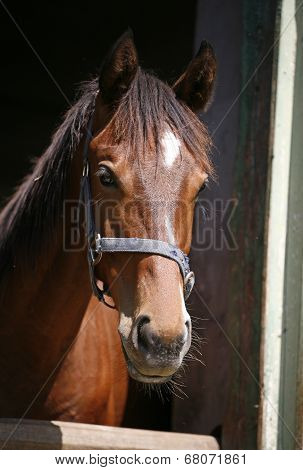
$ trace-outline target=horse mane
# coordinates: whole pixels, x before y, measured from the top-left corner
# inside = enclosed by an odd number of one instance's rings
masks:
[[[32,258],[43,241],[53,233],[63,209],[63,202],[69,178],[69,170],[73,155],[80,142],[94,108],[95,97],[98,90],[98,79],[93,80],[82,84],[79,90],[79,98],[76,102],[66,113],[62,123],[54,133],[50,144],[43,154],[35,162],[31,173],[24,179],[0,214],[0,280],[4,271],[14,268],[17,249],[22,248],[25,257]]]
[[[48,148],[35,163],[32,171],[23,181],[0,214],[0,280],[4,272],[14,268],[17,253],[21,248],[23,254],[30,259],[36,258],[38,249],[55,231],[56,225],[63,211],[63,203],[70,176],[70,166],[73,155],[86,131],[87,124],[94,110],[95,98],[98,92],[98,77],[82,85],[78,100],[66,113],[62,123],[55,132]],[[139,156],[143,157],[152,142],[160,152],[160,138],[167,125],[181,138],[194,155],[201,159],[201,164],[208,175],[213,173],[212,166],[208,156],[211,142],[205,127],[189,108],[177,100],[171,88],[151,74],[139,69],[129,89],[120,102],[110,124],[113,136],[117,143],[128,142],[128,157],[134,161]]]
[[[161,140],[165,131],[170,130],[181,139],[188,149],[200,162],[202,169],[210,176],[214,176],[213,166],[209,158],[211,147],[211,140],[206,128],[196,115],[183,103],[177,100],[173,89],[155,76],[139,68],[128,92],[124,96],[119,104],[111,124],[111,139],[115,140],[118,145],[122,143],[126,146],[126,156],[133,161],[143,159],[145,155],[150,155],[149,149],[158,158],[162,152]]]

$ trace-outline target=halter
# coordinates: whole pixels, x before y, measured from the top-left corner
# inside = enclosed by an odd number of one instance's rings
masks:
[[[184,296],[185,300],[189,297],[195,282],[195,277],[190,268],[188,256],[181,250],[172,244],[159,240],[140,238],[110,238],[102,237],[100,233],[96,230],[92,204],[90,176],[90,166],[88,156],[89,143],[92,136],[93,113],[88,124],[87,133],[84,145],[83,156],[83,170],[81,184],[80,201],[84,202],[85,214],[85,226],[87,242],[87,254],[90,278],[93,293],[97,298],[109,307],[114,308],[106,302],[104,294],[107,293],[105,289],[101,290],[98,286],[96,281],[94,269],[96,265],[100,262],[104,252],[112,253],[117,252],[150,254],[159,255],[172,260],[178,264],[183,278],[184,288]]]

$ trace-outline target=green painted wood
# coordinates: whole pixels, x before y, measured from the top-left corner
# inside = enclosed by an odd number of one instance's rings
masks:
[[[233,253],[230,283],[230,293],[226,311],[228,326],[228,334],[234,346],[230,375],[228,406],[223,428],[223,449],[256,449],[257,445],[258,410],[260,398],[259,376],[260,358],[260,343],[264,257],[264,244],[266,225],[267,181],[271,150],[271,108],[273,53],[269,51],[274,42],[277,1],[243,0],[243,30],[242,63],[241,69],[243,92],[240,97],[240,111],[239,138],[235,166],[234,196],[238,199],[239,203],[232,222],[234,231],[239,249]]]
[[[302,448],[303,444],[302,434],[303,406],[303,291],[302,287],[303,277],[303,186],[302,182],[303,172],[303,160],[302,156],[303,142],[302,124],[303,120],[303,89],[302,85],[303,69],[303,4],[297,0],[296,5],[298,9],[295,20],[297,31],[297,45],[293,108],[292,141],[289,186],[288,217],[285,275],[284,303],[282,339],[282,357],[280,399],[280,413],[283,419],[279,423],[278,445],[279,449],[289,449]]]

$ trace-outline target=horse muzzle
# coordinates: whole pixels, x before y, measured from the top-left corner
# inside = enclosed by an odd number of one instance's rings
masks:
[[[177,335],[170,338],[166,335],[162,336],[155,331],[149,318],[147,315],[141,315],[136,321],[128,338],[123,337],[120,330],[123,349],[130,376],[138,381],[146,383],[163,383],[169,381],[177,371],[181,365],[184,358],[189,349],[191,342],[191,323],[189,319],[185,322],[183,330]]]

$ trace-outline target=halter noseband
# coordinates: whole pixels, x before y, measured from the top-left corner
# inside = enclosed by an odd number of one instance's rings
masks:
[[[85,226],[87,242],[87,253],[91,285],[94,294],[97,298],[108,306],[114,308],[106,302],[104,295],[106,291],[99,288],[97,284],[94,271],[94,267],[101,261],[102,255],[105,252],[111,253],[118,252],[153,254],[163,256],[176,262],[180,269],[183,278],[184,288],[184,296],[185,300],[189,297],[195,282],[195,277],[190,268],[188,256],[181,250],[172,244],[159,240],[139,238],[109,238],[103,237],[96,231],[92,203],[90,177],[90,166],[88,156],[89,141],[92,136],[92,129],[93,113],[88,124],[87,134],[84,145],[83,156],[83,170],[81,182],[81,186],[80,201],[84,202],[85,216]]]

